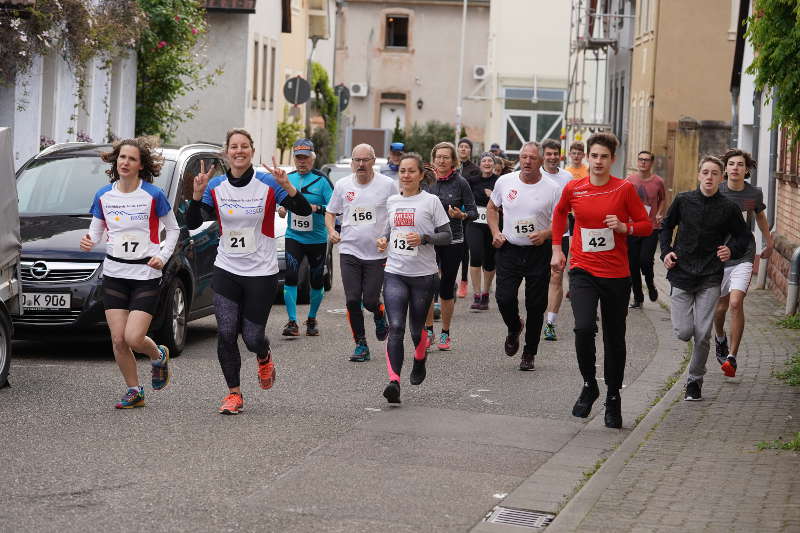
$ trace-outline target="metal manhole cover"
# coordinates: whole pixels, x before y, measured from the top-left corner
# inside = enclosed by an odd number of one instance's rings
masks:
[[[543,528],[550,524],[556,516],[552,514],[520,509],[507,508],[498,506],[493,509],[487,516],[485,522],[513,525],[521,527],[536,528]]]

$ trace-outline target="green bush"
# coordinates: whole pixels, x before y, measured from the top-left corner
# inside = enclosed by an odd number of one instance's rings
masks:
[[[406,131],[405,140],[405,150],[408,152],[415,152],[421,155],[424,160],[428,161],[430,157],[430,153],[434,145],[440,142],[446,141],[453,143],[455,135],[455,130],[453,126],[449,124],[436,121],[430,121],[421,126],[415,123]]]

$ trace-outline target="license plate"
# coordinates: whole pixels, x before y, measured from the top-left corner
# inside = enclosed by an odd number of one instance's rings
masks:
[[[23,293],[23,308],[31,310],[68,310],[71,306],[71,293]]]

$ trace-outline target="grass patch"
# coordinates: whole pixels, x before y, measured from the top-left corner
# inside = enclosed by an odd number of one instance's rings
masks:
[[[792,356],[790,360],[785,363],[788,368],[784,371],[780,372],[775,372],[775,377],[784,381],[788,384],[794,386],[800,386],[800,352],[799,352]]]
[[[777,322],[778,326],[788,329],[800,329],[800,313],[785,317]]]
[[[763,441],[756,444],[756,447],[760,450],[772,449],[783,450],[796,451],[800,452],[800,432],[797,432],[793,439],[785,441],[780,437],[772,442]]]

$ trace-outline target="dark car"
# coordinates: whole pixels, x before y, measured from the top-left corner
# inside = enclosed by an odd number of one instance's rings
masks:
[[[14,319],[14,338],[43,339],[107,331],[101,292],[102,264],[105,254],[104,246],[98,245],[90,252],[82,252],[77,245],[90,225],[89,207],[96,191],[109,181],[105,172],[110,166],[99,158],[101,152],[110,151],[111,146],[80,143],[66,143],[48,148],[27,162],[17,173],[22,248],[21,269],[24,314]],[[159,343],[167,345],[173,355],[179,354],[185,345],[187,322],[213,313],[211,278],[219,237],[217,222],[207,222],[195,230],[187,230],[184,216],[193,190],[193,179],[199,171],[201,161],[205,161],[206,168],[216,164],[216,174],[224,173],[226,167],[217,145],[193,144],[181,148],[163,148],[164,166],[154,183],[165,192],[175,212],[180,228],[180,236],[173,255],[163,269],[160,300],[150,331]]]

